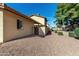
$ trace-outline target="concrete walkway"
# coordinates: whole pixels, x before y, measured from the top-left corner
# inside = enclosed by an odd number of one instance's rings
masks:
[[[49,35],[44,38],[38,37],[39,36],[24,38],[20,39],[8,42],[4,43],[5,44],[0,45],[0,55],[14,55],[12,56],[17,55],[18,57],[18,55],[22,56],[20,55],[29,56],[52,56],[65,55],[69,55],[67,56],[74,55],[79,55],[79,40],[66,36],[68,35],[60,36],[55,33],[52,33],[52,35]]]

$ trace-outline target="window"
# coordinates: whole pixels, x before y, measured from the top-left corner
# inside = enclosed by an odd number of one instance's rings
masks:
[[[17,29],[22,29],[23,28],[23,24],[21,20],[17,20]]]

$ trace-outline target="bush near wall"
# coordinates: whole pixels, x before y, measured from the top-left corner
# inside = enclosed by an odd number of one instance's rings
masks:
[[[55,33],[57,33],[57,30],[54,30]]]
[[[58,33],[58,35],[63,35],[63,32],[60,31],[56,33]]]
[[[76,28],[74,31],[75,34],[74,37],[79,39],[79,28]]]
[[[69,31],[69,37],[74,37],[75,34],[74,31]]]

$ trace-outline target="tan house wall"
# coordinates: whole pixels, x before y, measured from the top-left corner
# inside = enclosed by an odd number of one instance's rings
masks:
[[[43,25],[45,25],[45,21],[44,18],[35,16],[32,16],[31,18],[36,21],[42,24]]]
[[[45,26],[40,26],[39,29],[39,34],[40,36],[44,36],[46,34],[46,30]]]
[[[20,37],[31,35],[33,34],[33,30],[32,29],[34,25],[34,22],[28,19],[26,19],[22,17],[8,11],[4,11],[4,41],[6,41],[14,39]],[[23,22],[23,29],[17,29],[17,19],[24,21]]]
[[[43,36],[47,35],[47,34],[50,30],[48,27],[44,26],[40,26],[39,29],[39,35]]]
[[[46,34],[49,32],[49,28],[47,26],[46,28],[46,32],[45,30]]]
[[[3,41],[3,12],[0,8],[0,43],[4,42]]]
[[[26,18],[24,18],[25,16],[23,17],[21,15],[18,15],[18,13],[16,12],[13,9],[11,9],[8,7],[5,8],[3,6],[0,6],[3,10],[0,9],[0,44],[1,42],[3,43],[4,41],[8,41],[11,40],[25,36],[33,35],[34,34],[34,24],[37,24],[40,23],[41,24],[41,26],[40,25],[38,26],[39,27],[39,35],[42,35],[43,36],[43,35],[46,35],[46,33],[47,33],[48,29],[46,28],[46,24],[45,24],[45,18],[42,17],[33,16],[31,17],[32,19],[30,19],[26,17]],[[23,29],[17,29],[17,20],[19,19],[20,20],[23,21]],[[8,11],[7,11],[8,10]],[[13,10],[13,11],[12,10]],[[17,15],[16,15],[17,14]],[[27,19],[26,18],[27,18]]]
[[[39,35],[42,36],[46,35],[47,32],[46,31],[47,27],[46,29],[45,18],[37,16],[31,16],[32,19],[40,23],[41,24],[43,25],[39,25]]]

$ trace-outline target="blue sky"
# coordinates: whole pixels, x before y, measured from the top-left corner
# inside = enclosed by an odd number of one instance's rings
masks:
[[[51,27],[55,26],[55,23],[53,22],[55,19],[55,15],[57,8],[57,4],[55,3],[6,3],[6,4],[17,11],[22,12],[20,13],[24,14],[28,16],[31,16],[33,14],[40,14],[42,16],[46,17],[48,21],[48,23]]]

